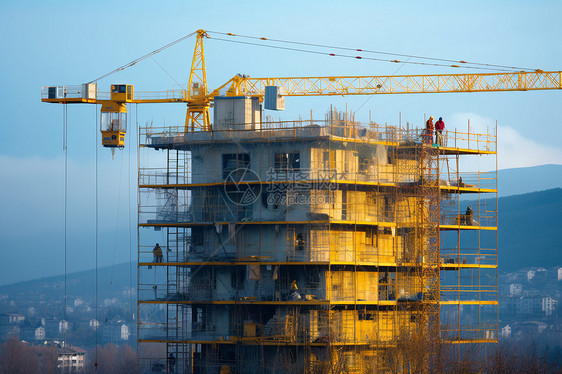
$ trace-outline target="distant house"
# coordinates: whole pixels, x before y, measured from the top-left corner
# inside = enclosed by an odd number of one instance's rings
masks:
[[[11,313],[6,313],[4,314],[0,314],[0,325],[9,325],[23,323],[25,320],[25,316],[21,314]]]
[[[85,367],[85,355],[86,351],[80,348],[71,346],[70,347],[60,348],[57,351],[57,368],[63,373],[73,373],[80,372],[84,371]]]
[[[506,326],[502,328],[500,334],[502,338],[509,338],[511,335],[511,327],[507,324]]]
[[[512,284],[510,284],[510,294],[513,295],[521,295],[523,288],[522,284],[516,283]]]
[[[556,309],[557,307],[558,301],[548,296],[547,297],[543,297],[541,300],[541,305],[543,313],[544,311],[545,316],[551,316]]]
[[[527,280],[529,281],[533,280],[538,281],[542,281],[547,279],[547,275],[548,273],[546,269],[541,267],[537,268],[534,268],[528,271],[527,272]]]
[[[122,295],[126,297],[133,296],[135,295],[135,288],[131,288],[127,287],[122,291]]]
[[[95,319],[91,319],[89,322],[89,326],[94,330],[95,330],[100,327],[100,323],[99,321]]]
[[[128,340],[130,335],[128,326],[123,322],[125,321],[114,321],[102,324],[102,337],[104,344],[111,343],[117,344],[121,344]]]
[[[125,324],[124,323],[121,327],[121,339],[125,341],[127,341],[129,338],[130,334],[128,326]]]
[[[60,322],[59,320],[59,334],[61,334],[65,331],[69,330],[70,326],[69,322],[65,320],[61,320]]]
[[[46,332],[44,327],[42,326],[41,326],[35,329],[35,340],[44,340],[46,337]]]
[[[5,313],[0,315],[0,340],[7,340],[13,337],[20,339],[21,330],[20,326],[25,320],[25,316],[20,314],[12,313]]]

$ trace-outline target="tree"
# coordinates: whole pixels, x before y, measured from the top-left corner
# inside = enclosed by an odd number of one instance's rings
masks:
[[[136,355],[134,350],[129,345],[117,346],[111,342],[102,347],[97,347],[92,351],[90,352],[86,370],[86,373],[105,374],[134,374],[136,371]],[[97,370],[93,367],[97,359],[98,366]]]
[[[40,358],[40,374],[56,374],[58,371],[57,366],[58,362],[57,361],[58,357],[57,350],[54,346],[37,346],[32,348]]]
[[[31,347],[15,338],[11,338],[11,339],[2,344],[0,351],[0,374],[38,374],[40,369],[39,360],[37,355]]]
[[[117,358],[118,358],[117,367],[120,370],[117,372],[124,374],[134,374],[136,371],[136,354],[132,347],[128,345],[124,345],[119,347]]]

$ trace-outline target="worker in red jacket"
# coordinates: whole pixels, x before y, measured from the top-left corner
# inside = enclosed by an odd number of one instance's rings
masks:
[[[424,142],[427,144],[432,144],[433,142],[433,131],[434,129],[433,118],[431,115],[430,117],[426,122],[426,127],[424,137]]]
[[[435,128],[436,142],[439,146],[443,146],[443,143],[442,132],[444,129],[445,125],[443,120],[441,116],[438,121],[435,124]]]

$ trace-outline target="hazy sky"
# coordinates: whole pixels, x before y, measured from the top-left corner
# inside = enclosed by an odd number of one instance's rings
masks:
[[[224,1],[203,2],[103,1],[88,2],[66,1],[24,1],[0,2],[0,66],[0,98],[3,118],[0,154],[0,233],[3,254],[1,283],[62,272],[64,160],[62,148],[62,106],[40,102],[40,86],[84,83],[199,28],[216,31],[340,46],[552,70],[562,70],[561,22],[562,3],[558,1],[439,1],[430,6],[418,1],[288,1],[280,2]],[[561,91],[412,95],[384,95],[373,97],[287,98],[287,111],[274,114],[289,120],[300,114],[308,116],[310,109],[320,119],[331,104],[356,111],[358,120],[372,119],[380,123],[397,124],[400,112],[402,119],[420,127],[425,114],[444,117],[447,128],[465,129],[468,117],[475,129],[498,124],[500,169],[562,162]],[[239,72],[253,76],[430,74],[465,72],[444,67],[419,67],[362,60],[342,59],[246,46],[207,39],[205,46],[209,88],[217,87]],[[95,219],[95,143],[99,134],[94,105],[69,106],[68,258],[70,271],[92,268]],[[110,150],[99,149],[100,265],[129,260],[128,207],[132,212],[132,221],[136,220],[136,151],[130,147],[111,158]],[[192,38],[125,71],[100,81],[100,89],[106,91],[111,83],[132,83],[137,91],[170,89],[186,82],[195,43]],[[138,106],[139,123],[182,124],[185,117],[185,105]],[[130,128],[128,140],[136,140],[136,131]]]

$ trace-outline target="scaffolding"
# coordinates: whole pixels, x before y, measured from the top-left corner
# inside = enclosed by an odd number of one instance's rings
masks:
[[[150,371],[155,363],[165,363],[169,372],[194,373],[317,373],[340,369],[350,373],[434,371],[470,353],[483,361],[498,337],[497,234],[497,171],[461,173],[461,161],[472,154],[496,158],[496,135],[444,131],[441,147],[427,142],[422,129],[356,122],[352,115],[331,110],[324,119],[275,122],[269,119],[216,127],[211,131],[186,132],[184,127],[141,128],[139,155],[139,345],[165,345],[166,357],[139,356],[141,372]],[[154,262],[152,249],[158,241],[165,254],[163,262]],[[482,198],[487,193],[495,198]]]

